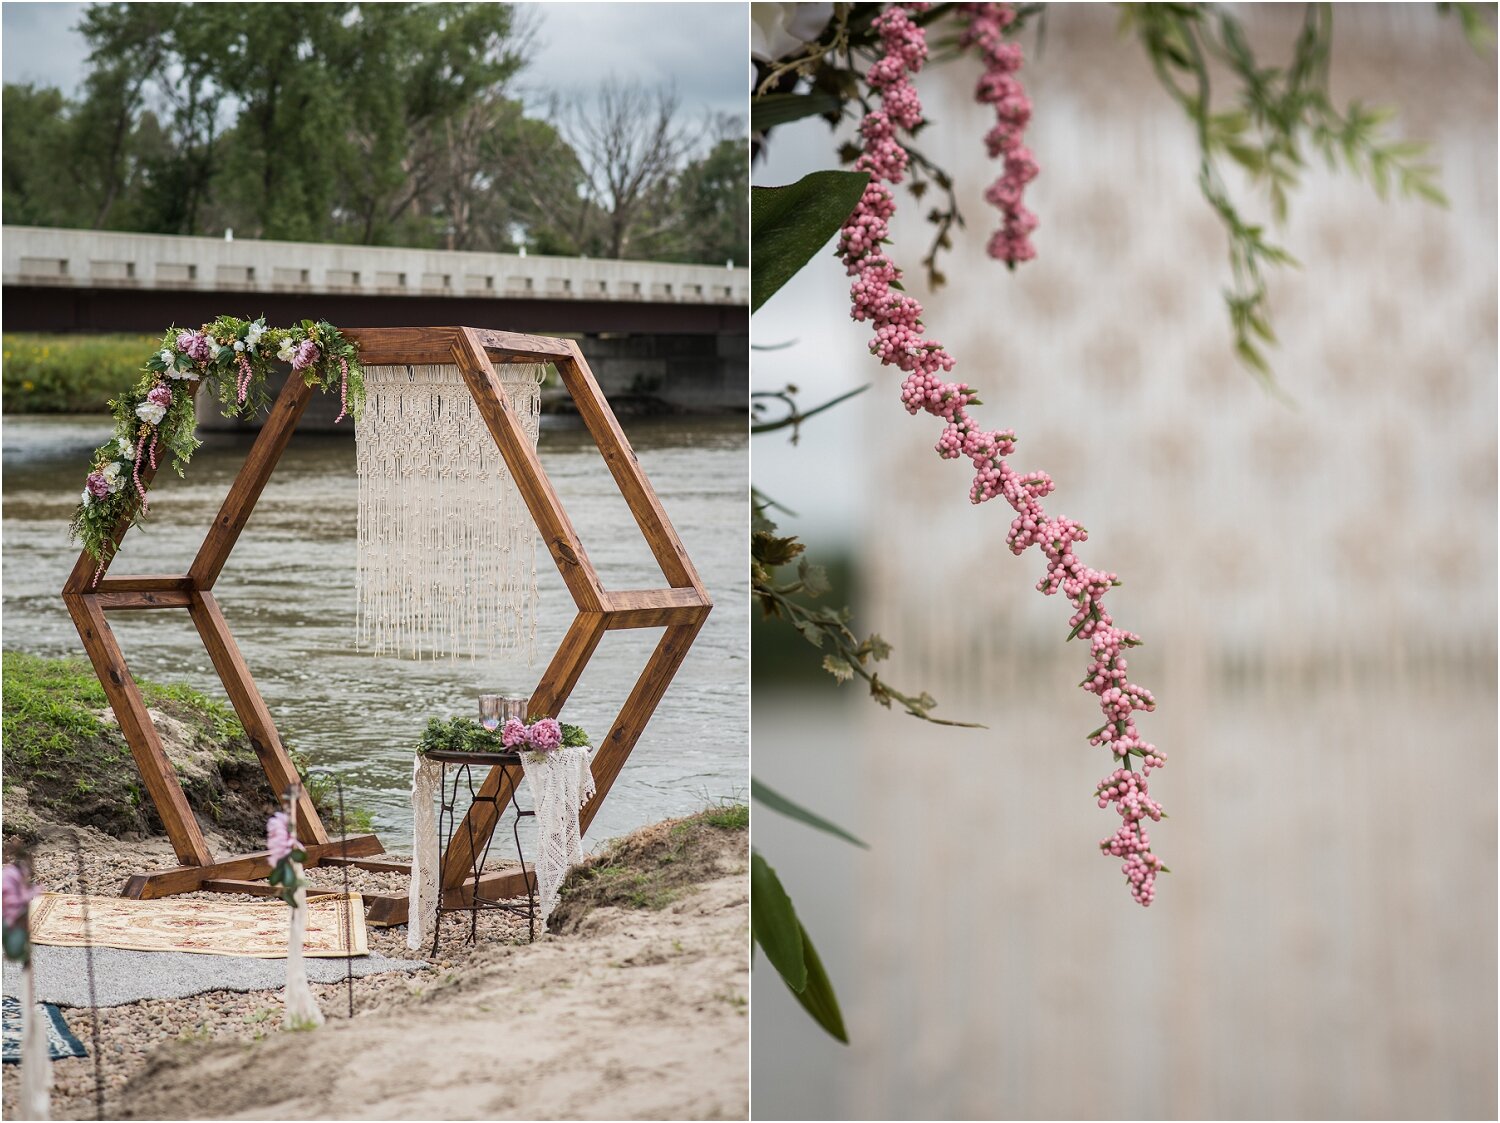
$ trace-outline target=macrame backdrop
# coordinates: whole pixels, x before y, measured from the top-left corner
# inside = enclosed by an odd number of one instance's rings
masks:
[[[536,527],[456,365],[365,367],[367,402],[356,428],[359,488],[357,643],[375,654],[427,658],[491,655],[498,649],[523,651],[530,662],[535,641]],[[538,439],[542,365],[499,364],[502,391],[534,447]]]

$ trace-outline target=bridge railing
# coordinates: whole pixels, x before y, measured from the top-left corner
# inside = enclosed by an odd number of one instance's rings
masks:
[[[4,285],[178,290],[442,296],[543,300],[638,301],[647,303],[741,305],[748,304],[749,273],[747,268],[668,263],[240,239],[236,240],[6,225],[0,231]]]

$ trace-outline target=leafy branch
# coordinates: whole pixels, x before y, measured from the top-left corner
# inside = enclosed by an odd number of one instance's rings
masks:
[[[1290,61],[1285,67],[1264,66],[1250,48],[1241,23],[1223,6],[1182,3],[1122,5],[1122,28],[1133,31],[1142,44],[1164,89],[1181,106],[1198,134],[1200,190],[1228,232],[1231,283],[1224,293],[1239,358],[1269,387],[1274,383],[1262,345],[1276,343],[1269,319],[1266,274],[1271,267],[1298,264],[1285,249],[1267,240],[1265,227],[1246,218],[1223,180],[1222,159],[1240,167],[1253,185],[1265,188],[1274,222],[1281,227],[1287,220],[1289,192],[1297,187],[1309,153],[1321,154],[1332,171],[1340,166],[1369,182],[1384,200],[1393,185],[1400,194],[1443,206],[1447,203],[1436,182],[1437,168],[1423,160],[1427,145],[1388,137],[1385,128],[1394,112],[1368,108],[1354,100],[1340,113],[1329,94],[1329,64],[1332,41],[1332,5],[1309,3]],[[1211,68],[1224,67],[1237,83],[1237,105],[1216,112],[1212,105]]]
[[[805,411],[799,409],[796,399],[798,388],[789,383],[784,389],[775,391],[754,391],[751,395],[751,410],[752,414],[751,433],[755,435],[791,428],[790,442],[795,445],[799,442],[801,424],[819,414],[861,394],[870,388],[870,383],[839,395]],[[784,414],[771,420],[762,420],[771,407],[770,403],[777,403],[786,410]]]
[[[832,590],[824,569],[803,556],[806,547],[794,536],[778,536],[776,526],[764,514],[771,504],[756,490],[752,495],[752,534],[751,567],[752,594],[766,617],[785,621],[813,646],[826,651],[822,665],[840,684],[858,677],[867,683],[871,697],[888,709],[899,702],[910,715],[939,725],[969,727],[978,725],[934,717],[931,712],[938,704],[926,691],[911,696],[883,681],[873,665],[887,659],[892,649],[884,639],[873,633],[862,639],[849,627],[852,614],[848,607],[813,606],[798,598],[817,599]],[[777,570],[797,561],[795,579],[778,581]]]

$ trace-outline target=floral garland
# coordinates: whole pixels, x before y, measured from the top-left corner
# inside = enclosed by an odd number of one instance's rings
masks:
[[[852,319],[874,325],[871,350],[881,362],[906,372],[900,397],[908,413],[926,412],[946,422],[935,451],[945,460],[967,455],[976,470],[969,497],[975,505],[1001,495],[1017,513],[1006,541],[1015,555],[1039,544],[1047,558],[1047,572],[1036,588],[1046,596],[1062,591],[1074,605],[1069,639],[1080,636],[1091,642],[1091,661],[1080,687],[1097,695],[1106,723],[1087,737],[1090,744],[1108,746],[1118,767],[1098,785],[1095,795],[1101,809],[1114,802],[1123,821],[1114,835],[1099,844],[1103,854],[1119,858],[1133,898],[1144,907],[1152,904],[1156,874],[1168,870],[1153,853],[1144,820],[1159,821],[1164,811],[1148,794],[1147,776],[1166,762],[1166,754],[1140,737],[1132,714],[1156,708],[1151,691],[1128,681],[1124,650],[1142,643],[1138,635],[1117,627],[1102,605],[1103,595],[1120,583],[1115,574],[1089,568],[1074,554],[1073,545],[1087,540],[1087,530],[1069,518],[1048,516],[1040,502],[1055,486],[1046,472],[1016,473],[1004,459],[1016,448],[1013,430],[983,431],[967,411],[980,402],[972,386],[942,379],[956,363],[940,342],[924,338],[921,304],[901,290],[901,271],[884,252],[895,204],[890,186],[901,183],[909,157],[896,136],[897,126],[910,134],[924,123],[920,100],[911,79],[928,57],[925,31],[910,17],[929,8],[927,3],[892,4],[875,19],[882,50],[866,77],[882,106],[867,113],[860,126],[864,148],[854,167],[871,175],[866,191],[842,231],[837,251],[851,278]],[[976,97],[995,106],[999,123],[987,139],[992,155],[1006,155],[1005,172],[988,196],[1004,213],[1004,226],[990,242],[989,252],[1012,266],[1035,255],[1028,238],[1036,220],[1020,204],[1020,189],[1037,174],[1035,159],[1019,142],[1031,108],[1015,75],[1021,63],[1020,48],[1004,44],[1000,35],[1016,16],[1008,4],[964,4],[961,10],[967,22],[963,43],[979,45],[987,66]]]
[[[171,328],[163,336],[160,347],[145,363],[135,387],[109,403],[116,422],[114,437],[94,452],[80,503],[70,523],[70,533],[98,563],[95,583],[116,549],[121,521],[138,522],[150,509],[142,473],[147,463],[152,470],[168,454],[179,477],[200,443],[197,439],[194,399],[199,381],[213,386],[225,417],[255,414],[270,401],[265,385],[274,360],[285,362],[310,385],[328,393],[338,389],[342,406],[336,421],[359,413],[364,401],[363,373],[355,347],[329,322],[305,320],[289,328],[267,328],[263,317],[252,321],[223,316],[195,330]]]

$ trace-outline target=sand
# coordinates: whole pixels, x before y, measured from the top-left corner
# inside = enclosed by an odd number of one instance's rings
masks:
[[[356,1017],[344,1018],[342,987],[314,987],[329,1023],[314,1032],[281,1032],[279,993],[208,994],[103,1011],[108,1118],[253,1119],[747,1118],[748,1106],[748,886],[745,831],[712,833],[721,852],[702,882],[682,888],[663,909],[599,907],[569,925],[569,931],[528,944],[509,918],[486,914],[479,944],[470,949],[453,928],[432,968],[409,977],[356,981]],[[54,1118],[93,1118],[91,1059],[58,1062]],[[372,946],[403,955],[404,928],[372,931]],[[88,1041],[87,1012],[69,1011],[74,1031]],[[14,1072],[6,1071],[6,1108],[13,1106]]]

